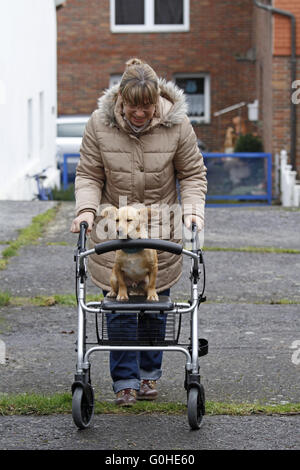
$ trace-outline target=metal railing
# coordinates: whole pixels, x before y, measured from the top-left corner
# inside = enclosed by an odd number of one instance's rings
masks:
[[[207,178],[208,180],[208,189],[207,200],[210,206],[226,206],[226,201],[239,201],[243,206],[261,204],[264,202],[267,204],[272,204],[272,154],[268,153],[203,153],[204,161],[208,168]],[[248,164],[249,169],[252,161],[264,159],[263,167],[263,179],[260,181],[255,173],[252,175],[252,179],[256,180],[257,187],[260,183],[261,185],[260,193],[254,194],[250,192],[236,193],[220,193],[218,192],[214,194],[210,189],[218,186],[214,180],[214,175],[212,169],[211,163],[213,159],[217,159],[215,166],[219,166],[224,178],[225,178],[226,163],[233,159],[241,159],[245,168]],[[63,190],[67,189],[69,183],[68,176],[68,163],[69,159],[76,157],[79,159],[80,154],[73,153],[67,154],[67,153],[63,155],[62,182],[63,180]],[[247,187],[247,176],[244,180],[245,187]],[[210,201],[223,201],[216,203],[210,203]],[[228,178],[230,178],[230,172],[234,170],[230,169]]]
[[[68,175],[68,160],[72,158],[77,157],[79,161],[80,155],[79,153],[67,153],[63,155],[63,161],[62,176],[63,188],[65,191],[68,187],[69,182]]]
[[[244,206],[249,205],[251,206],[259,204],[260,206],[264,201],[267,205],[272,203],[272,154],[268,153],[246,153],[203,153],[204,161],[208,170],[207,174],[208,184],[208,193],[206,198],[208,202],[213,201],[221,201],[218,203],[209,203],[208,206],[226,206],[226,201],[238,201]],[[213,174],[217,168],[219,172],[219,178],[224,180],[227,175],[228,181],[233,180],[232,186],[234,189],[229,188],[228,192],[219,192],[218,182],[216,174]],[[259,179],[256,169],[251,167],[255,160],[259,161],[264,160],[260,167],[261,174]],[[255,181],[253,191],[246,192],[249,188],[249,180]],[[243,167],[238,167],[233,159],[239,159]],[[240,184],[235,184],[234,180],[240,178]],[[212,165],[214,158],[215,160],[214,165]]]

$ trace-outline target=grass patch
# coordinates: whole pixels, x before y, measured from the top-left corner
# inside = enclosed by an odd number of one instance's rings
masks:
[[[11,297],[9,293],[7,292],[0,292],[0,307],[2,306],[6,306],[10,304]]]
[[[47,225],[55,218],[58,208],[58,206],[50,209],[43,213],[36,216],[32,219],[32,223],[27,227],[20,230],[19,235],[16,241],[11,243],[10,245],[18,249],[22,246],[28,245],[33,243],[41,237]]]
[[[300,301],[293,300],[282,298],[284,299],[272,300],[270,303],[270,304],[275,305],[285,305],[300,304]]]
[[[57,241],[59,242],[47,242],[46,245],[49,246],[66,246],[70,245],[68,243],[64,241],[59,241],[61,242]]]
[[[300,403],[294,403],[265,405],[257,403],[252,404],[248,403],[234,403],[212,402],[207,402],[207,414],[214,415],[226,415],[245,416],[254,414],[277,415],[283,415],[300,414]]]
[[[2,257],[3,257],[0,261],[0,269],[5,269],[10,258],[17,255],[20,248],[27,245],[35,243],[42,235],[47,225],[55,218],[58,208],[58,206],[50,209],[45,212],[34,217],[30,225],[20,230],[17,239],[9,242],[9,246],[2,251]]]
[[[71,408],[71,395],[66,393],[64,394],[56,394],[49,396],[34,394],[28,394],[8,395],[4,394],[0,395],[0,415],[27,415],[32,414],[43,415],[47,415],[59,413],[68,413]]]
[[[6,267],[8,263],[8,259],[4,258],[0,258],[0,270],[4,270]]]
[[[30,306],[28,305],[43,307],[47,307],[55,305],[59,305],[75,307],[77,306],[76,294],[57,294],[50,296],[21,297],[12,297],[9,292],[0,292],[0,306]],[[87,295],[86,302],[98,302],[103,299],[103,295],[99,293],[99,295]]]
[[[256,253],[260,253],[291,254],[300,254],[300,250],[296,249],[281,248],[269,247],[261,247],[249,246],[237,248],[229,247],[222,247],[204,246],[203,251],[212,251],[235,252],[241,252]]]
[[[282,207],[282,206],[279,208],[285,210],[283,211],[292,212],[300,212],[300,209],[296,207]]]
[[[58,305],[73,307],[77,306],[76,294],[56,294],[49,296],[43,295],[31,297],[13,297],[8,291],[2,292],[0,290],[0,307],[7,306],[30,306],[46,307]],[[211,304],[221,304],[225,303],[240,304],[272,305],[296,305],[300,304],[300,300],[296,300],[283,298],[284,299],[261,301],[263,300],[243,301],[242,302],[229,300],[207,300],[206,303]],[[88,294],[86,300],[88,302],[98,302],[103,299],[103,295],[100,293],[95,295]],[[174,298],[174,302],[186,302],[186,299]]]
[[[33,414],[38,415],[67,414],[71,413],[72,403],[72,398],[71,393],[62,393],[54,394],[49,396],[36,394],[25,394],[12,395],[0,394],[0,415],[28,415]],[[243,416],[255,414],[264,414],[271,415],[278,414],[283,415],[300,414],[300,403],[292,403],[281,405],[266,405],[242,403],[225,403],[208,401],[206,404],[206,415],[222,415]],[[185,414],[187,411],[186,403],[172,402],[137,402],[132,408],[122,408],[118,407],[112,402],[100,402],[96,400],[95,405],[95,414],[149,414],[156,413],[172,415],[177,414]]]
[[[18,251],[16,246],[13,246],[11,243],[11,245],[2,251],[2,256],[5,258],[7,258],[18,255],[17,254],[17,250]]]

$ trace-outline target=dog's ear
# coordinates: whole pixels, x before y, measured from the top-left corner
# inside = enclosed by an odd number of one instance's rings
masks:
[[[107,217],[111,218],[115,218],[118,210],[116,207],[112,206],[108,206],[102,210],[100,215],[105,218]]]

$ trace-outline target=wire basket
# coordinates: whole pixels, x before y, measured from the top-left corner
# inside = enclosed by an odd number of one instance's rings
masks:
[[[177,314],[172,312],[167,313],[161,312],[115,312],[114,313],[102,312],[96,314],[96,331],[98,344],[103,345],[127,345],[154,346],[173,345],[178,343],[180,333],[181,321],[181,314]]]

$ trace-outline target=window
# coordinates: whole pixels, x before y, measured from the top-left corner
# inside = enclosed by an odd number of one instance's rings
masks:
[[[111,32],[172,32],[189,31],[189,0],[110,0]]]
[[[122,78],[122,75],[118,74],[112,74],[114,75],[110,75],[109,84],[109,88],[110,88],[115,85],[119,84]]]
[[[210,80],[208,74],[178,74],[173,78],[177,86],[184,90],[186,97],[188,105],[188,114],[192,122],[201,122],[210,123]]]

